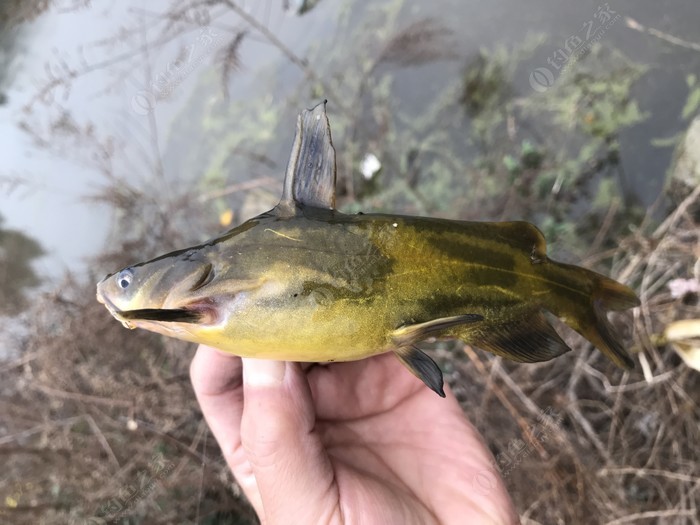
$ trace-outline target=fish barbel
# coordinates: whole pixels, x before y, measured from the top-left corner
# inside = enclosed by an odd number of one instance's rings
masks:
[[[471,222],[387,214],[344,214],[335,209],[335,155],[324,103],[301,113],[279,205],[210,241],[122,269],[104,278],[97,286],[97,298],[128,328],[141,328],[189,341],[202,343],[239,356],[307,362],[349,361],[391,351],[433,390],[444,397],[442,373],[434,361],[415,345],[429,337],[453,337],[517,362],[547,361],[570,350],[548,321],[545,312],[554,314],[592,343],[619,366],[630,368],[633,364],[607,318],[607,311],[637,307],[640,301],[630,288],[591,270],[549,260],[543,235],[534,225],[524,222]]]

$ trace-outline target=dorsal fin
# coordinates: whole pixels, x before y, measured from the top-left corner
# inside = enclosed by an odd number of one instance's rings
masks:
[[[335,153],[331,138],[330,127],[325,109],[326,100],[310,110],[303,111],[298,118],[295,138],[287,168],[282,198],[275,210],[279,216],[294,216],[300,206],[310,206],[320,208],[333,209],[335,205],[336,164]]]

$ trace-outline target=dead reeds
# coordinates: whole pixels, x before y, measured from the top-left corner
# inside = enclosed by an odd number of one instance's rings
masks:
[[[669,349],[652,345],[668,321],[699,316],[697,297],[673,298],[666,285],[669,279],[692,275],[700,244],[699,229],[686,209],[698,196],[698,189],[655,229],[639,230],[625,240],[614,255],[615,276],[638,287],[644,303],[634,315],[617,315],[616,325],[633,340],[639,367],[628,373],[616,369],[574,333],[567,338],[576,351],[551,362],[517,366],[466,346],[464,353],[447,352],[449,345],[438,343],[436,353],[456,394],[494,452],[495,466],[505,478],[524,523],[694,523],[700,500],[700,469],[697,458],[700,375],[688,367]],[[255,523],[255,518],[240,495],[200,414],[186,374],[192,353],[186,344],[145,333],[126,331],[94,302],[94,285],[68,278],[54,294],[45,296],[31,312],[31,335],[18,338],[18,357],[0,366],[3,424],[0,451],[5,466],[0,491],[4,496],[2,521],[13,523],[116,523],[127,516],[150,523],[195,522],[218,518],[225,523]]]

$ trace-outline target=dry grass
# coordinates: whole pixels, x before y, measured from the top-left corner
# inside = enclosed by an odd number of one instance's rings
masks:
[[[619,314],[615,320],[619,329],[634,339],[636,369],[630,372],[620,371],[573,333],[568,339],[575,351],[551,362],[525,366],[510,364],[466,347],[466,358],[454,361],[453,381],[467,411],[492,447],[524,523],[597,523],[604,524],[639,523],[697,524],[700,513],[700,465],[697,445],[700,441],[700,373],[688,368],[670,348],[657,348],[651,343],[669,321],[700,317],[698,297],[672,298],[665,284],[674,277],[697,277],[700,252],[700,227],[687,210],[700,201],[699,187],[656,229],[647,235],[640,231],[623,242],[615,254],[614,275],[639,290],[643,305],[633,314]]]
[[[217,449],[201,417],[186,373],[191,354],[185,344],[144,333],[129,332],[94,305],[94,286],[67,281],[61,288],[72,292],[45,298],[35,312],[34,335],[26,342],[18,359],[2,367],[4,429],[0,441],[0,453],[7,458],[0,494],[14,498],[17,508],[6,508],[2,523],[101,523],[87,520],[106,513],[107,523],[118,516],[118,500],[141,497],[141,501],[122,514],[133,518],[122,523],[173,523],[200,522],[222,510],[249,517],[240,524],[253,522],[249,510],[232,489],[233,481],[224,468]]]
[[[699,227],[687,213],[688,205],[699,200],[697,191],[656,230],[644,227],[623,242],[614,254],[614,275],[640,289],[643,305],[635,314],[619,315],[614,321],[634,341],[639,365],[633,372],[620,372],[573,333],[568,338],[576,351],[547,364],[514,365],[467,347],[464,352],[446,352],[447,345],[438,345],[437,354],[467,412],[491,446],[525,524],[602,523],[697,523],[700,501],[700,467],[698,463],[700,374],[687,368],[671,350],[653,347],[650,340],[671,320],[700,316],[697,300],[672,299],[665,285],[670,278],[692,276],[700,248]],[[0,451],[5,467],[0,487],[2,523],[256,523],[255,518],[240,495],[200,414],[186,373],[192,354],[189,345],[150,334],[123,330],[94,300],[94,285],[68,279],[54,295],[44,297],[31,313],[32,335],[17,340],[19,351],[15,359],[0,365],[3,418]]]

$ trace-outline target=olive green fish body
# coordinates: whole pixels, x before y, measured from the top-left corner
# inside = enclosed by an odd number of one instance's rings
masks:
[[[561,318],[621,366],[632,365],[606,317],[606,311],[635,307],[639,301],[631,289],[590,270],[549,260],[543,235],[533,225],[523,222],[471,222],[393,215],[367,214],[347,215],[334,210],[335,161],[324,107],[301,114],[280,205],[209,242],[130,267],[107,277],[98,286],[98,298],[128,327],[140,327],[187,340],[204,343],[241,356],[313,362],[353,360],[390,351],[439,394],[443,395],[440,369],[414,345],[429,337],[454,337],[514,360],[528,362],[548,360],[569,350],[545,317],[545,310]]]
[[[392,333],[399,328],[463,314],[479,314],[484,321],[451,328],[431,335],[453,336],[512,358],[529,361],[539,356],[533,347],[534,355],[513,355],[493,338],[506,333],[521,320],[528,332],[535,332],[544,326],[528,326],[545,309],[562,318],[581,333],[600,323],[591,298],[617,293],[627,302],[607,306],[618,309],[633,306],[637,299],[629,289],[593,272],[548,260],[542,235],[534,226],[523,222],[499,223],[468,222],[386,215],[345,215],[331,210],[307,209],[304,215],[284,220],[264,219],[244,233],[217,244],[217,253],[241,252],[230,267],[239,280],[263,279],[260,293],[246,291],[218,346],[224,348],[227,340],[236,354],[264,357],[280,357],[300,361],[339,360],[356,359],[395,348]],[[626,358],[619,344],[599,344],[618,362]],[[269,265],[271,251],[276,255]],[[606,323],[602,332],[610,331]]]

